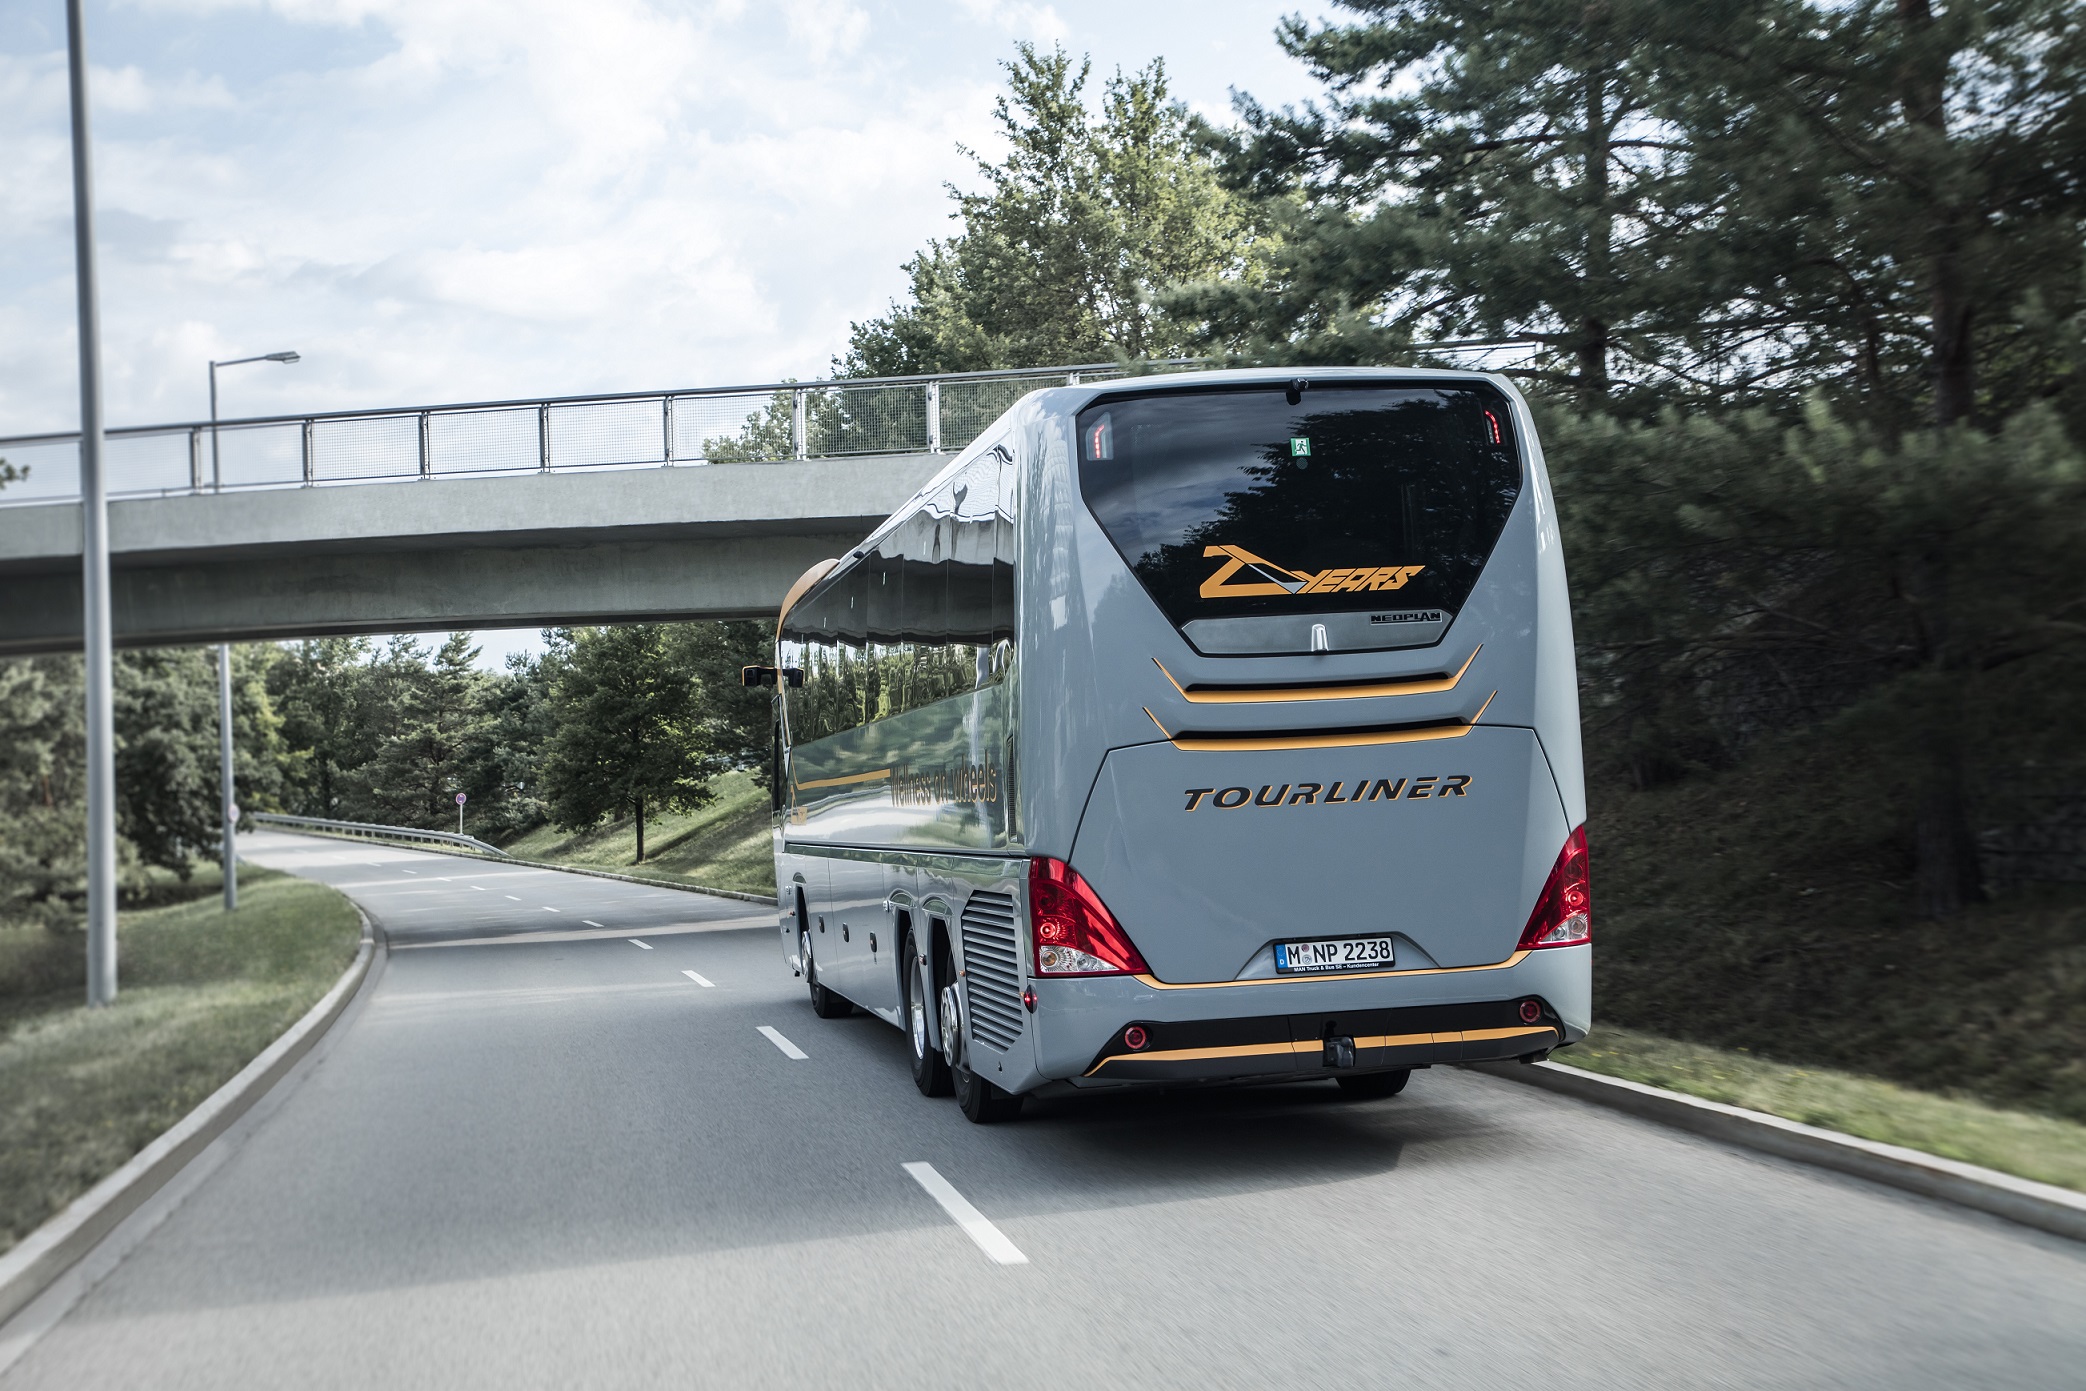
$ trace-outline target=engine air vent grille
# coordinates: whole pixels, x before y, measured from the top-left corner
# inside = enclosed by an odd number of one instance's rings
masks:
[[[966,987],[974,1039],[1005,1052],[1022,1033],[1021,973],[1015,903],[1011,895],[975,890],[965,903],[960,920]]]

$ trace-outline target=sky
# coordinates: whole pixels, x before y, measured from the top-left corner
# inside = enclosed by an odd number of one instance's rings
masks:
[[[1100,73],[1165,57],[1176,95],[1210,118],[1229,121],[1233,88],[1277,106],[1313,95],[1309,74],[1277,48],[1272,31],[1285,12],[1321,13],[1324,4],[1259,0],[452,0],[105,0],[87,4],[107,417],[111,427],[206,417],[208,360],[294,349],[303,360],[221,372],[225,416],[753,382],[825,375],[852,322],[880,314],[904,288],[903,261],[950,226],[945,184],[976,182],[960,144],[991,153],[1001,63],[1022,39],[1091,55]],[[0,437],[78,426],[63,0],[0,0]]]

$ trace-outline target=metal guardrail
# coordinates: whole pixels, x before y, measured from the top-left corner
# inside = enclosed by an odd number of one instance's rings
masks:
[[[466,835],[416,828],[352,822],[272,813],[247,813],[246,819],[263,824],[324,831],[328,833],[378,839],[417,841],[434,841],[460,845],[504,858],[511,858],[504,850]]]
[[[923,376],[851,379],[331,412],[132,427],[106,431],[105,462],[111,497],[140,497],[509,474],[959,451],[1019,397],[1036,388],[1198,366],[1199,359],[1170,359],[1129,367],[1112,363]],[[0,506],[70,503],[78,499],[78,434],[72,432],[0,438],[0,456],[28,474],[0,491]]]

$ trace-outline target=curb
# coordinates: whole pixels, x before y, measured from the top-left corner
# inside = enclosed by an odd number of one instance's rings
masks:
[[[460,858],[469,858],[491,863],[544,869],[595,877],[641,885],[771,905],[777,901],[774,895],[763,895],[627,874],[583,866],[529,860],[503,855],[498,859],[461,850],[446,849],[433,844],[401,843],[401,847]],[[323,831],[291,827],[271,827],[279,832],[312,836],[365,844],[384,842],[374,837],[351,837],[334,835]]]
[[[1766,1114],[1549,1062],[1465,1063],[1468,1069],[1533,1085],[1711,1138],[1829,1169],[2001,1217],[2055,1235],[2086,1242],[2086,1194],[1898,1146],[1855,1137]]]
[[[198,1106],[120,1167],[0,1257],[0,1325],[25,1307],[96,1246],[99,1241],[173,1179],[186,1164],[226,1130],[312,1049],[368,980],[379,942],[369,919],[357,905],[363,933],[356,957],[332,988],[305,1015]]]

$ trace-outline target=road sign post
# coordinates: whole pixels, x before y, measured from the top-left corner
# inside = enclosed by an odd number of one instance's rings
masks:
[[[464,792],[459,791],[455,796],[455,801],[458,811],[458,823],[457,830],[459,835],[464,834],[464,807],[468,797]]]

